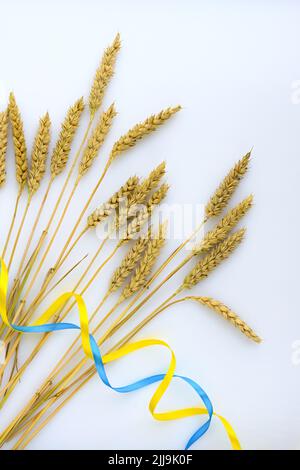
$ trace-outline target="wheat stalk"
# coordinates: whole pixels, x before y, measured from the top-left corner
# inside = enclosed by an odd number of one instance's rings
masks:
[[[123,186],[108,199],[108,201],[103,204],[98,208],[94,210],[92,214],[87,218],[87,225],[90,227],[94,227],[101,223],[105,219],[114,211],[119,207],[120,202],[124,199],[129,197],[135,190],[138,184],[139,180],[138,176],[134,176],[129,178]]]
[[[130,148],[136,145],[136,143],[147,135],[155,131],[159,126],[163,124],[173,115],[182,108],[179,106],[172,108],[167,108],[163,110],[159,113],[151,116],[141,123],[138,123],[125,134],[118,139],[115,143],[111,151],[109,159],[111,163],[118,155],[119,155]]]
[[[27,151],[24,132],[23,127],[23,122],[13,93],[10,93],[9,100],[9,116],[12,128],[13,136],[14,149],[15,153],[16,169],[16,178],[18,183],[21,190],[23,189],[26,183],[28,175]]]
[[[89,103],[90,113],[93,117],[101,105],[103,100],[104,94],[109,82],[112,77],[114,72],[114,68],[117,54],[121,47],[120,36],[121,35],[117,34],[111,46],[108,47],[105,51],[100,64],[96,72],[93,83],[91,89],[89,99]]]
[[[251,154],[249,151],[243,158],[238,161],[235,165],[229,172],[223,180],[210,199],[205,208],[205,214],[207,218],[214,217],[220,214],[223,209],[228,203],[233,194],[237,187],[241,179],[247,171]]]
[[[29,173],[28,181],[28,185],[29,193],[32,195],[37,191],[40,185],[46,170],[46,160],[48,152],[50,141],[50,129],[51,123],[50,118],[47,112],[46,115],[40,119],[39,127],[36,135],[32,152],[31,161],[31,167]]]
[[[102,113],[99,120],[97,125],[88,141],[86,148],[83,153],[83,155],[79,167],[79,176],[82,177],[88,170],[91,166],[95,159],[111,127],[113,119],[116,115],[114,104],[112,104],[108,109],[108,110]]]
[[[76,132],[79,126],[80,121],[84,108],[84,102],[83,98],[79,98],[68,110],[63,122],[61,126],[60,134],[53,151],[51,158],[51,166],[50,164],[51,177],[54,178],[60,174],[66,167],[71,149],[71,146]]]
[[[193,248],[194,255],[198,255],[208,251],[220,242],[224,241],[228,234],[237,224],[252,206],[253,202],[253,197],[254,196],[250,195],[242,201],[236,206],[230,210],[228,212],[214,228],[205,235],[202,241]]]
[[[0,186],[1,186],[5,183],[6,179],[6,159],[7,143],[8,121],[8,112],[7,110],[3,112],[0,112]]]
[[[202,297],[192,296],[190,297],[186,297],[186,300],[194,300],[204,305],[218,313],[231,323],[250,339],[258,343],[261,343],[261,338],[234,312],[228,307],[219,301],[209,297],[200,296]]]
[[[184,279],[181,289],[189,289],[208,276],[210,272],[214,269],[234,251],[244,238],[245,230],[244,228],[235,232],[227,237],[224,241],[220,243],[214,248],[211,251],[208,255],[198,261],[195,266],[191,271]]]
[[[150,274],[154,264],[159,255],[161,249],[165,243],[166,224],[160,224],[158,234],[148,242],[145,253],[138,266],[135,271],[135,272],[127,286],[123,290],[120,297],[120,302],[127,299],[136,292],[144,285],[149,274]]]

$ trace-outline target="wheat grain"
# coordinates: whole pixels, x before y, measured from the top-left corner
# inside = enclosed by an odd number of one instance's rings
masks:
[[[219,215],[224,208],[225,208],[233,194],[239,183],[239,182],[246,172],[248,168],[249,162],[251,156],[251,152],[248,152],[242,159],[238,161],[225,177],[213,195],[210,199],[205,208],[205,212],[206,218],[213,217]]]
[[[229,308],[221,302],[210,297],[187,297],[187,299],[194,300],[204,305],[222,315],[225,319],[229,321],[250,339],[258,343],[261,343],[261,338],[251,329],[249,325],[245,322],[235,313]]]
[[[240,229],[229,236],[222,242],[212,249],[207,256],[200,260],[191,271],[184,279],[183,283],[181,287],[182,289],[186,288],[189,289],[208,276],[210,272],[214,269],[233,252],[236,247],[240,244],[244,237],[245,229]]]
[[[79,167],[79,173],[80,177],[84,175],[88,170],[97,156],[100,149],[111,127],[113,119],[116,114],[114,103],[108,109],[108,110],[102,113],[99,120],[97,125],[88,141],[87,145],[84,151]]]
[[[144,251],[148,244],[151,233],[151,228],[149,228],[148,232],[139,237],[134,245],[128,252],[122,261],[120,265],[115,271],[111,279],[109,287],[109,292],[115,292],[125,281],[132,272],[138,262],[142,256]]]
[[[137,142],[147,135],[155,131],[158,127],[166,122],[170,117],[182,108],[178,106],[173,108],[168,108],[155,115],[150,116],[146,120],[141,123],[137,124],[132,128],[124,135],[119,138],[114,144],[110,154],[110,163],[120,154],[130,148],[136,145]]]
[[[224,240],[228,234],[236,225],[246,213],[252,206],[254,196],[250,195],[242,201],[236,206],[230,210],[228,212],[215,227],[205,235],[202,241],[193,248],[194,255],[198,255],[208,251],[220,242]]]
[[[49,147],[50,139],[50,129],[51,123],[48,112],[46,115],[40,119],[39,127],[36,135],[33,147],[31,159],[31,167],[29,172],[28,183],[28,188],[31,195],[37,191],[39,187],[46,170],[46,161]]]
[[[117,54],[121,47],[120,36],[121,35],[117,34],[111,46],[108,47],[105,51],[100,64],[96,72],[93,83],[91,88],[89,100],[89,104],[90,112],[92,116],[94,115],[101,105],[103,100],[105,90],[109,82],[112,77],[114,72],[114,68]]]
[[[80,119],[84,109],[84,102],[83,98],[81,98],[75,102],[74,105],[69,108],[65,118],[62,124],[59,136],[52,154],[51,161],[51,165],[50,169],[52,178],[56,177],[63,171],[67,164],[69,155],[71,150],[71,146],[76,132],[79,126]]]
[[[111,197],[107,202],[103,204],[98,208],[88,217],[87,221],[88,227],[95,227],[100,223],[119,207],[120,202],[124,199],[129,197],[131,193],[133,193],[138,185],[139,179],[137,176],[134,176],[129,178],[125,184],[115,193]]]
[[[7,140],[8,124],[8,114],[7,110],[3,112],[0,112],[0,186],[1,186],[5,183],[6,179],[6,156],[7,146],[8,138]]]
[[[22,119],[13,93],[10,93],[9,100],[9,116],[12,127],[14,148],[15,153],[16,171],[16,178],[21,191],[26,184],[28,173],[27,150],[26,145]]]
[[[166,224],[160,224],[158,234],[153,238],[149,241],[144,255],[135,271],[135,272],[127,286],[126,285],[120,297],[120,301],[126,300],[128,298],[136,292],[145,285],[147,278],[151,272],[152,268],[158,257],[161,249],[165,243]]]

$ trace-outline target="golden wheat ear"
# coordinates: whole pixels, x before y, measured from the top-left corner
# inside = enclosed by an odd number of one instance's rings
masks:
[[[99,151],[104,142],[107,135],[112,125],[113,119],[117,114],[113,103],[106,111],[102,113],[98,122],[91,136],[88,141],[87,145],[84,151],[79,167],[79,176],[81,177],[89,170],[98,154]]]
[[[222,261],[229,257],[231,253],[235,250],[242,241],[246,232],[244,228],[235,232],[231,235],[227,237],[224,241],[220,243],[208,253],[208,255],[198,261],[194,267],[188,275],[184,279],[181,289],[189,289],[200,282],[200,281],[208,276],[210,272],[214,270]]]
[[[251,155],[251,150],[243,158],[238,161],[225,177],[210,199],[205,208],[205,215],[207,219],[219,215],[226,206],[234,193],[239,184],[240,181],[245,174],[247,172]]]
[[[227,213],[215,227],[211,231],[207,232],[202,241],[193,248],[194,255],[199,255],[209,251],[212,248],[227,237],[228,233],[232,230],[251,208],[253,204],[253,197],[254,196],[250,195],[242,201],[236,206],[228,211]]]
[[[45,174],[46,170],[46,161],[48,153],[50,141],[50,131],[51,123],[50,118],[47,112],[46,115],[40,119],[39,127],[36,135],[33,147],[31,159],[31,167],[29,172],[28,181],[28,188],[31,195],[35,193],[40,186],[42,179]]]
[[[161,250],[165,243],[166,223],[164,223],[159,226],[159,229],[157,235],[150,239],[147,244],[146,248],[145,253],[134,273],[129,283],[123,290],[120,297],[120,302],[127,299],[145,285],[147,278],[151,272],[154,265],[159,255]]]
[[[26,184],[28,175],[27,151],[22,118],[13,93],[10,93],[9,100],[9,117],[12,128],[14,149],[15,154],[16,174],[16,178],[21,191]]]
[[[118,32],[111,46],[108,47],[105,51],[99,66],[96,72],[93,83],[91,89],[89,99],[89,107],[91,116],[94,116],[97,111],[100,107],[102,103],[105,91],[114,73],[114,70],[117,54],[121,47],[120,36]]]
[[[195,296],[186,297],[186,300],[193,300],[205,306],[221,315],[224,318],[231,323],[250,339],[259,344],[262,340],[252,329],[249,325],[245,322],[234,312],[228,307],[221,302],[217,300],[210,297],[206,297],[202,296],[201,297]]]
[[[82,97],[69,108],[66,115],[61,127],[60,133],[51,157],[51,164],[50,168],[51,172],[51,177],[54,178],[63,172],[67,164],[68,160],[71,150],[71,146],[80,122],[80,119],[84,110],[84,101]]]
[[[5,183],[6,179],[6,157],[8,138],[7,140],[8,126],[8,112],[7,110],[3,112],[0,112],[0,187]]]

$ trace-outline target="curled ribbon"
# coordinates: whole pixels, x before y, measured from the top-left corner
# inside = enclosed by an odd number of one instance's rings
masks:
[[[192,434],[185,447],[186,450],[201,437],[209,428],[213,415],[217,416],[221,421],[225,429],[233,449],[240,450],[240,444],[234,430],[225,418],[213,412],[213,408],[210,400],[205,391],[194,381],[190,378],[175,374],[176,362],[175,354],[169,345],[162,340],[152,339],[141,340],[124,346],[117,350],[103,356],[101,354],[97,342],[89,332],[88,312],[83,297],[73,292],[65,293],[55,300],[50,306],[33,324],[26,326],[15,325],[9,322],[7,315],[7,308],[6,304],[8,285],[8,272],[4,260],[1,258],[0,289],[0,315],[5,325],[21,333],[41,333],[71,329],[80,330],[82,346],[86,356],[94,361],[99,376],[103,383],[111,389],[120,393],[129,393],[160,381],[160,383],[152,397],[149,404],[150,413],[157,420],[165,421],[206,414],[209,418]],[[162,346],[168,349],[171,354],[171,359],[167,372],[147,377],[125,386],[115,387],[110,384],[105,369],[104,365],[139,350],[151,346]],[[205,407],[194,407],[157,413],[156,408],[167,390],[173,378],[179,378],[190,385],[204,403]],[[80,326],[72,323],[45,323],[71,298],[75,298],[79,312]]]

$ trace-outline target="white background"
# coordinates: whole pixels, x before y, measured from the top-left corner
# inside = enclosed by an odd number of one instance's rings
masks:
[[[254,344],[212,312],[193,304],[180,305],[161,315],[141,333],[140,337],[157,337],[168,341],[176,351],[178,372],[192,377],[202,385],[212,400],[216,411],[227,417],[234,427],[245,449],[299,449],[300,433],[299,366],[292,363],[293,343],[300,339],[299,302],[299,222],[300,110],[297,88],[300,77],[300,4],[296,1],[121,1],[80,0],[9,1],[0,0],[0,39],[1,49],[0,74],[1,106],[5,106],[9,91],[14,90],[24,118],[26,135],[30,149],[39,117],[48,109],[53,123],[53,142],[66,109],[80,95],[87,97],[91,81],[104,47],[120,32],[123,46],[117,62],[115,77],[105,98],[105,107],[114,100],[119,113],[95,168],[83,183],[61,233],[60,245],[100,172],[113,140],[136,122],[166,106],[180,104],[184,108],[173,120],[115,163],[93,205],[103,201],[132,173],[144,175],[163,159],[167,160],[169,180],[171,187],[168,203],[203,204],[232,164],[254,145],[251,169],[234,198],[234,203],[253,191],[256,205],[246,219],[248,230],[245,242],[233,256],[193,291],[198,294],[211,295],[222,300],[242,316],[265,339],[261,345]],[[128,395],[119,395],[106,389],[96,376],[49,424],[30,444],[30,449],[181,448],[199,423],[198,418],[160,424],[152,419],[146,407],[154,387]],[[1,413],[1,427],[5,426],[36,389],[71,341],[72,333],[54,334]],[[164,370],[168,363],[167,351],[149,350],[107,368],[113,384],[124,384],[145,375]],[[1,242],[4,239],[16,192],[12,148],[9,148],[9,182],[1,192]],[[230,448],[222,425],[214,418],[209,432],[193,447],[197,449]],[[185,385],[175,383],[162,406],[180,406],[198,403],[193,394]],[[96,305],[115,264],[111,263],[85,298],[90,310]],[[72,261],[87,252],[93,252],[98,243],[92,232],[80,244]],[[181,274],[140,313],[144,316],[180,282]],[[41,230],[44,226],[62,182],[61,177],[51,195]],[[31,336],[24,338],[20,357],[25,357],[37,340]],[[161,257],[166,256],[177,243],[171,240]],[[70,278],[63,289],[71,288],[74,283]],[[34,215],[37,197],[28,222]],[[75,310],[69,319],[77,320]]]

